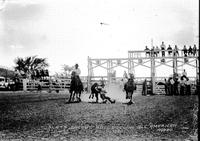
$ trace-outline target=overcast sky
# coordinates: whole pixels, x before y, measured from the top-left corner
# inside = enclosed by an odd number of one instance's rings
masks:
[[[173,47],[176,43],[181,49],[183,45],[192,45],[197,44],[198,48],[199,46],[198,42],[199,38],[198,28],[199,22],[199,1],[197,0],[6,0],[4,4],[1,0],[0,21],[0,65],[10,67],[14,66],[14,59],[17,57],[21,57],[37,55],[48,59],[49,67],[51,73],[60,72],[63,64],[73,65],[78,62],[82,71],[82,75],[87,75],[87,57],[100,58],[120,57],[124,58],[128,57],[128,50],[143,50],[145,45],[151,46],[151,41],[152,37],[155,45],[160,45],[163,40],[166,43],[167,47],[170,43]],[[106,25],[100,25],[101,21]]]

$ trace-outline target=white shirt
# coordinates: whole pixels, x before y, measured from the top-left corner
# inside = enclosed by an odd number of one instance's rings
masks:
[[[187,76],[187,73],[185,71],[181,74]]]
[[[165,44],[161,44],[160,46],[161,50],[165,50],[166,47]]]
[[[73,70],[75,73],[75,75],[80,75],[81,74],[81,70],[78,68],[76,69],[75,67]]]

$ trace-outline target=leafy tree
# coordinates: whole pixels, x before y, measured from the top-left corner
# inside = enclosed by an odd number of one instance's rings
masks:
[[[64,74],[65,72],[68,77],[73,69],[73,67],[71,67],[68,65],[63,65]]]
[[[15,70],[16,70],[24,77],[26,78],[29,77],[29,76],[34,74],[34,70],[35,71],[44,69],[49,66],[48,65],[46,58],[37,58],[37,56],[31,56],[29,57],[21,58],[19,57],[15,59],[15,65],[16,63]]]

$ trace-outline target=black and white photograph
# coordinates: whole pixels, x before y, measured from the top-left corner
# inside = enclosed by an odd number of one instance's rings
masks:
[[[0,141],[198,141],[198,123],[200,83],[199,76],[199,0],[0,0]]]

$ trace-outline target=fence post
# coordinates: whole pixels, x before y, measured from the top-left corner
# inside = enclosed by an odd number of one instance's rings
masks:
[[[23,79],[23,91],[27,91],[27,79]]]

